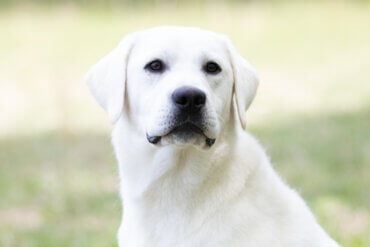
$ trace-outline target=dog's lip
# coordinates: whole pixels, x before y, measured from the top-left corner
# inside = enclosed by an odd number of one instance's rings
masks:
[[[214,138],[210,138],[206,135],[205,134],[201,127],[193,123],[189,122],[187,122],[177,125],[170,130],[166,133],[160,136],[152,136],[147,133],[146,134],[147,139],[149,143],[156,144],[164,137],[172,134],[177,131],[183,131],[181,130],[187,131],[191,131],[193,132],[204,136],[206,140],[205,139],[206,144],[210,147],[214,144],[216,139]]]
[[[205,136],[205,135],[202,129],[198,126],[197,125],[190,122],[186,122],[176,126],[169,131],[166,135],[169,135],[177,131],[189,131],[197,133]]]

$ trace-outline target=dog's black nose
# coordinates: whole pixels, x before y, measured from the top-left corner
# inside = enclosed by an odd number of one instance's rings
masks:
[[[175,90],[172,94],[172,100],[176,107],[182,111],[190,113],[195,113],[199,111],[205,104],[206,100],[206,96],[204,92],[194,87],[187,86],[183,86]]]

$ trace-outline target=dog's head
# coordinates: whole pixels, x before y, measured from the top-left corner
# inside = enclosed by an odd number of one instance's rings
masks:
[[[198,145],[206,148],[212,146],[217,139],[224,124],[228,122],[231,116],[230,111],[231,107],[235,107],[241,127],[246,128],[245,112],[254,98],[258,83],[257,75],[249,63],[236,52],[231,42],[226,36],[195,28],[175,27],[159,27],[127,35],[118,46],[89,70],[86,77],[87,83],[94,97],[108,113],[110,121],[114,123],[122,116],[122,112],[127,111],[129,118],[142,134],[142,138],[147,138],[148,142],[155,145],[180,144],[189,144]]]

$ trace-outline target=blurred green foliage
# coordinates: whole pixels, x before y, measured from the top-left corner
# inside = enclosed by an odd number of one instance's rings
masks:
[[[7,6],[28,4],[26,5],[48,5],[46,6],[57,5],[70,4],[82,6],[93,6],[91,5],[100,6],[112,7],[123,6],[150,5],[176,5],[180,6],[186,4],[195,4],[193,3],[202,4],[222,3],[233,4],[258,3],[278,4],[283,3],[305,2],[307,0],[211,0],[148,0],[0,0],[0,5]],[[343,2],[370,2],[370,0],[339,0]],[[314,0],[309,1],[312,2],[338,2],[338,0]]]

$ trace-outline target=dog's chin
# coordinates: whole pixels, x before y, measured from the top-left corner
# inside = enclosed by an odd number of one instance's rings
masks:
[[[162,136],[151,136],[147,134],[147,138],[148,142],[157,146],[175,145],[180,147],[184,147],[192,145],[202,149],[208,149],[212,147],[216,139],[207,137],[202,130],[198,127],[192,124],[184,124],[174,128],[168,133]]]

